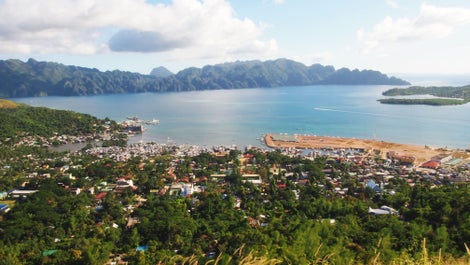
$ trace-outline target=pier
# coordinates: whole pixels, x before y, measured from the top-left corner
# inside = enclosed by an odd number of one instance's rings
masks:
[[[124,127],[126,132],[127,131],[133,133],[142,133],[144,130],[144,124],[147,125],[155,125],[159,124],[159,120],[155,119],[149,120],[142,120],[140,119],[136,116],[128,116],[125,121],[121,123]]]

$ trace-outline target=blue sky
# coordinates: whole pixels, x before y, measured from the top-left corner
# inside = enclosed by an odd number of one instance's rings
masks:
[[[288,58],[310,65],[316,63],[341,67],[378,70],[390,74],[470,74],[470,0],[427,1],[393,0],[236,0],[146,0],[0,0],[0,59],[16,58],[23,60],[30,58],[108,70],[117,69],[148,74],[153,67],[163,66],[174,72],[193,66],[200,67],[209,64],[249,60],[269,60],[279,58]]]

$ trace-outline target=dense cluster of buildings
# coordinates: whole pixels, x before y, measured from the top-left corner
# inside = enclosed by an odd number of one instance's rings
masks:
[[[313,160],[318,157],[325,157],[327,165],[322,171],[322,180],[312,184],[311,172],[294,170],[297,165],[263,164],[263,160],[258,162],[251,152],[239,152],[237,167],[234,166],[234,161],[216,166],[217,170],[206,176],[198,176],[194,173],[202,170],[201,166],[194,162],[190,166],[190,172],[180,175],[178,170],[184,158],[197,156],[202,153],[209,153],[213,156],[225,156],[232,150],[237,150],[237,146],[220,146],[208,149],[195,145],[184,145],[174,146],[165,144],[147,143],[140,143],[122,147],[94,147],[78,153],[95,156],[99,159],[111,159],[115,161],[124,162],[136,157],[145,160],[164,154],[171,155],[173,159],[167,170],[165,179],[166,183],[161,189],[150,190],[151,193],[187,196],[203,191],[208,181],[223,188],[227,183],[225,179],[237,169],[243,182],[248,182],[262,188],[274,182],[279,189],[290,187],[303,186],[309,183],[330,191],[338,196],[354,195],[356,191],[351,185],[351,180],[365,188],[370,188],[373,192],[394,194],[394,180],[404,181],[411,186],[424,182],[432,186],[438,186],[448,184],[468,184],[470,180],[470,159],[448,155],[440,155],[425,163],[416,166],[414,159],[407,157],[401,157],[395,153],[387,154],[387,158],[382,158],[377,154],[361,149],[302,149],[288,148],[281,150],[281,155],[296,157]],[[93,184],[95,186],[70,187],[66,185],[62,186],[76,194],[85,191],[92,193],[98,202],[110,192],[118,192],[127,188],[137,191],[139,183],[131,176],[118,176],[113,183],[102,182]],[[38,191],[34,189],[30,190],[22,187],[18,187],[8,192],[2,192],[2,199],[8,198],[13,199],[24,198]],[[75,180],[74,176],[67,172],[72,165],[66,165],[57,170],[58,175]],[[369,209],[371,214],[395,213],[392,208]],[[49,178],[51,174],[39,174],[35,172],[28,172],[30,178]],[[253,147],[246,147],[262,153],[273,151]],[[269,169],[263,174],[259,173],[261,167]],[[9,208],[3,205],[1,211],[6,212]],[[335,165],[343,164],[341,171]]]

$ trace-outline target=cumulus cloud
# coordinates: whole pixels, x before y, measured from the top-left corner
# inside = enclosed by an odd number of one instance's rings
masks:
[[[395,19],[388,16],[382,21],[375,26],[371,32],[361,29],[357,31],[357,38],[361,44],[363,53],[368,53],[378,48],[385,43],[391,43],[441,38],[449,36],[456,28],[470,24],[470,9],[454,7],[440,7],[426,4],[422,4],[420,8],[420,12],[418,16],[414,18],[408,18],[404,17]]]
[[[263,26],[247,18],[237,18],[230,4],[225,0],[173,0],[171,4],[149,3],[144,0],[99,0],[49,0],[45,1],[29,0],[2,0],[0,6],[0,52],[92,54],[106,52],[147,52],[189,51],[214,56],[222,56],[226,53],[249,52],[269,52],[277,48],[274,40],[261,40]]]

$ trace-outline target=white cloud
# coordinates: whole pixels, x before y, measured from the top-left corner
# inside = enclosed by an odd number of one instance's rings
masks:
[[[0,53],[46,53],[91,54],[113,51],[120,52],[166,52],[170,51],[184,53],[190,50],[194,57],[199,53],[209,56],[217,57],[232,53],[255,52],[271,52],[277,49],[275,40],[261,40],[263,25],[255,23],[247,18],[237,18],[230,4],[225,0],[175,0],[170,4],[150,4],[143,0],[99,0],[50,0],[46,1],[28,0],[5,0],[0,2]]]
[[[391,7],[396,9],[397,8],[399,7],[398,3],[396,1],[392,0],[387,0],[386,3],[387,5]]]
[[[470,24],[470,9],[454,7],[439,7],[422,3],[419,15],[414,18],[399,18],[395,19],[388,16],[382,21],[375,26],[371,32],[367,32],[363,29],[357,30],[357,38],[361,44],[363,53],[368,53],[374,50],[379,50],[384,43],[392,43],[443,38],[448,36],[457,28],[465,25]]]

